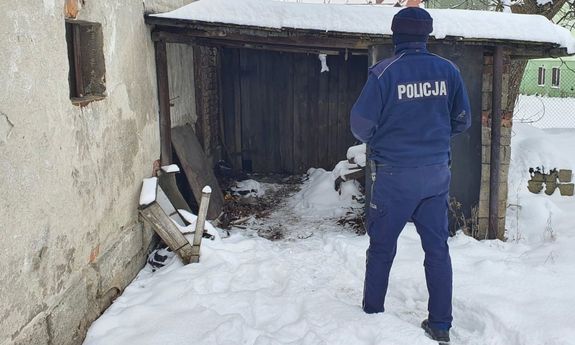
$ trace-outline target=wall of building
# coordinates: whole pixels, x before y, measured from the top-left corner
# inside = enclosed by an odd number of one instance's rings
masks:
[[[520,93],[527,95],[538,95],[550,97],[575,97],[575,59],[571,57],[556,59],[540,59],[530,60],[527,65],[520,87]],[[552,68],[559,68],[560,72],[559,87],[552,85]],[[544,85],[539,85],[538,75],[540,66],[545,68],[545,81]]]
[[[84,0],[77,19],[101,23],[104,37],[103,45],[106,73],[106,98],[83,107],[73,105],[70,100],[68,75],[69,67],[65,34],[64,0],[0,2],[0,74],[3,86],[0,96],[0,234],[3,242],[0,258],[0,345],[27,344],[80,344],[89,325],[134,277],[144,264],[152,236],[149,230],[143,228],[137,217],[137,202],[142,179],[151,175],[153,161],[159,158],[158,113],[153,45],[143,18],[144,11],[168,10],[182,5],[190,0],[127,1],[105,0]]]

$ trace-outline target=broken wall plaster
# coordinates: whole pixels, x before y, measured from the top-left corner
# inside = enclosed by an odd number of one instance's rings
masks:
[[[7,115],[1,112],[0,113],[0,145],[2,145],[6,143],[9,138],[11,133],[14,126],[12,122],[9,119]]]

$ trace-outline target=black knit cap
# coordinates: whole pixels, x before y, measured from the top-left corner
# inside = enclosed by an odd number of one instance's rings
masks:
[[[412,42],[426,42],[430,33],[433,31],[433,19],[427,11],[418,7],[409,7],[401,10],[393,17],[392,23],[393,41],[396,45],[401,43]]]

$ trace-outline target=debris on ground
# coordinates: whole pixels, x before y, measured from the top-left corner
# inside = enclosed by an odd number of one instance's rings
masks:
[[[281,204],[286,198],[299,190],[302,179],[302,175],[256,175],[254,174],[241,181],[234,181],[232,178],[226,181],[224,208],[223,214],[219,219],[219,227],[223,229],[229,229],[233,227],[240,228],[245,228],[245,224],[257,219],[261,219],[265,218]],[[261,231],[262,237],[270,239],[280,239],[279,232],[274,230],[265,231]]]
[[[362,235],[366,234],[365,216],[363,210],[354,209],[350,209],[344,216],[337,221],[337,224],[351,229],[358,235]]]
[[[285,228],[283,225],[279,224],[275,224],[273,225],[263,229],[258,230],[258,236],[265,238],[272,241],[284,239]]]
[[[153,271],[164,266],[168,263],[168,259],[174,256],[174,253],[169,248],[164,246],[163,244],[164,247],[155,250],[149,255],[148,259],[148,263],[152,268]]]
[[[357,234],[365,234],[363,215],[363,197],[355,183],[346,183],[337,193],[333,188],[332,174],[322,169],[311,169],[306,175],[264,175],[258,174],[237,176],[238,180],[234,179],[232,175],[228,173],[227,180],[220,183],[225,186],[225,196],[224,211],[219,220],[218,226],[225,230],[235,229],[254,230],[258,236],[272,241],[281,240],[298,240],[310,238],[314,233],[313,227],[301,233],[291,231],[289,220],[281,222],[272,222],[269,218],[274,218],[273,214],[281,209],[285,210],[287,201],[292,195],[299,194],[306,195],[305,199],[313,201],[318,198],[324,199],[327,193],[339,194],[338,199],[354,201],[346,211],[333,213],[328,210],[339,208],[340,200],[333,205],[323,205],[328,211],[325,215],[325,222],[338,225]],[[316,209],[317,205],[313,203],[296,203],[286,208],[306,212],[306,208]],[[299,216],[294,214],[294,219]]]
[[[238,181],[234,187],[231,187],[231,192],[234,196],[251,197],[263,197],[265,193],[265,190],[261,184],[257,181],[252,179],[242,181]]]

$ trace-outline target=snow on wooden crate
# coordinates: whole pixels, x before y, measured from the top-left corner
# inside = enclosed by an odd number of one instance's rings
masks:
[[[143,179],[142,190],[140,196],[140,215],[153,229],[162,239],[182,260],[186,264],[190,263],[192,256],[192,247],[188,241],[179,229],[179,222],[183,225],[183,221],[167,197],[158,185],[158,179],[157,177]]]
[[[170,12],[152,15],[155,17],[204,22],[240,25],[265,28],[282,29],[302,29],[352,33],[391,35],[391,26],[392,18],[401,9],[386,6],[347,5],[341,4],[319,4],[284,2],[269,0],[200,0]],[[554,43],[566,48],[569,53],[575,53],[575,39],[568,30],[557,25],[540,15],[527,15],[486,11],[480,11],[445,9],[428,9],[434,19],[434,31],[430,34],[438,40],[449,36],[473,39],[486,39],[509,40]]]
[[[175,164],[170,164],[172,165],[162,166],[161,168],[163,172],[168,173],[179,173],[180,171],[180,170],[179,166]]]
[[[143,183],[139,201],[139,206],[146,206],[156,201],[158,182],[158,177],[152,177],[150,178],[143,179]]]

